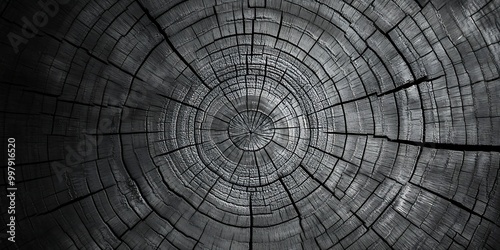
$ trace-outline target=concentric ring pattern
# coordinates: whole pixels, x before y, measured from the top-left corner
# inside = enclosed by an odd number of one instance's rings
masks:
[[[18,241],[11,248],[82,249],[395,249],[493,249],[500,244],[499,178],[500,152],[500,58],[499,1],[431,1],[389,0],[385,1],[205,0],[172,1],[158,0],[57,1],[46,24],[15,53],[10,39],[2,40],[4,78],[9,87],[3,87],[3,118],[6,122],[5,138],[16,131],[23,156],[16,171],[19,178]],[[2,30],[21,33],[23,26],[21,16],[31,17],[41,8],[26,1],[2,2]],[[9,218],[2,205],[2,222]]]

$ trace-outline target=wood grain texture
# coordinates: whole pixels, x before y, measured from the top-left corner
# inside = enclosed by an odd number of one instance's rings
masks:
[[[1,249],[417,249],[496,249],[500,243],[500,117],[500,9],[500,1],[385,0],[341,1],[250,0],[174,1],[155,0],[53,1],[49,11],[32,0],[0,2],[0,75],[0,102],[2,141],[15,136],[18,146],[16,176],[18,196],[16,244],[0,237]],[[36,23],[36,14],[47,12],[47,24],[40,25],[32,38],[23,34],[24,17]],[[5,198],[6,172],[1,168],[1,225],[9,223]],[[26,41],[13,46],[10,33],[17,34]]]

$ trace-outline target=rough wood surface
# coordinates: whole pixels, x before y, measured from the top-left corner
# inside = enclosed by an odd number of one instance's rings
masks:
[[[33,0],[7,0],[0,2],[0,74],[0,98],[2,151],[8,137],[16,137],[17,232],[15,245],[2,236],[9,217],[5,195],[7,172],[1,169],[1,249],[417,249],[497,249],[500,244],[500,24],[500,1],[388,0],[384,1],[206,0],[169,1],[163,0],[43,1],[53,3],[45,23],[31,39],[23,35],[23,16],[36,23],[35,15],[44,10]],[[27,40],[13,47],[8,34],[13,32]]]

